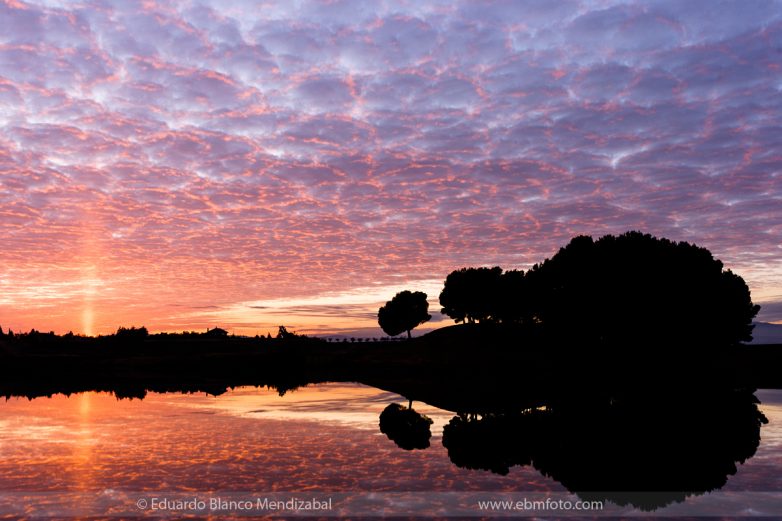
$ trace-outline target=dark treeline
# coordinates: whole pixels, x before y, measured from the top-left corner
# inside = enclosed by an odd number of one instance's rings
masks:
[[[706,249],[686,242],[676,242],[637,232],[628,232],[618,236],[608,235],[595,240],[587,236],[576,237],[554,255],[526,271],[516,270],[504,271],[499,267],[473,267],[456,270],[448,275],[439,298],[443,313],[458,322],[499,324],[522,326],[553,342],[616,346],[682,345],[720,347],[751,340],[752,321],[760,308],[751,301],[749,289],[742,278],[729,270]],[[402,321],[406,331],[429,319],[425,309],[418,301],[415,314],[400,299],[401,293],[381,309],[380,318],[394,304],[407,310],[412,317]]]
[[[224,329],[217,327],[201,332],[193,331],[185,331],[178,333],[165,332],[150,334],[146,327],[130,327],[120,326],[115,333],[90,337],[69,332],[63,335],[57,335],[53,332],[41,332],[33,329],[28,332],[15,333],[10,329],[6,333],[0,326],[0,340],[21,342],[34,345],[50,344],[69,345],[83,344],[102,345],[143,341],[149,339],[226,339],[233,336]],[[243,336],[239,338],[253,338],[260,341],[270,340],[297,339],[308,339],[308,336],[288,331],[285,326],[279,326],[278,333],[274,337],[269,333],[252,337]]]

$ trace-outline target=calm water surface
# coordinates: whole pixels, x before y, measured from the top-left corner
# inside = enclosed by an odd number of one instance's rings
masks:
[[[217,397],[200,394],[150,394],[143,400],[117,400],[113,395],[92,393],[36,399],[12,398],[0,403],[0,499],[9,515],[22,503],[33,505],[48,498],[89,496],[96,497],[132,492],[203,493],[214,491],[309,492],[525,492],[566,491],[560,484],[528,466],[514,466],[506,477],[481,470],[460,469],[450,461],[442,442],[442,428],[455,414],[416,403],[415,409],[433,419],[431,446],[425,450],[403,451],[378,430],[378,416],[390,402],[407,403],[401,396],[357,384],[323,384],[304,387],[280,397],[273,389],[239,388]],[[782,391],[763,390],[757,393],[769,423],[762,427],[760,447],[720,491],[688,499],[688,504],[733,498],[733,503],[749,502],[744,491],[782,493]],[[752,514],[752,504],[746,504],[747,514]]]

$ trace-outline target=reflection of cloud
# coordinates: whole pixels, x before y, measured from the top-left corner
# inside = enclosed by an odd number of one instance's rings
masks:
[[[313,421],[323,425],[346,425],[357,429],[374,431],[378,430],[378,418],[381,411],[392,402],[406,403],[407,399],[400,395],[359,384],[327,383],[326,384],[308,385],[286,392],[281,398],[273,389],[240,388],[229,392],[213,399],[198,399],[184,402],[177,399],[170,401],[179,407],[196,409],[200,413],[208,413],[229,414],[236,417],[269,420],[304,421]],[[441,435],[443,426],[453,417],[453,412],[447,411],[419,402],[415,402],[415,409],[435,419],[434,434]]]
[[[106,333],[121,323],[145,323],[153,329],[207,327],[214,315],[184,316],[166,301],[195,309],[207,303],[240,328],[256,322],[228,316],[247,303],[330,319],[342,313],[360,324],[370,313],[369,301],[312,302],[313,296],[372,286],[405,288],[407,281],[442,280],[451,269],[484,263],[523,268],[551,254],[574,234],[619,232],[632,228],[703,244],[740,273],[750,272],[753,291],[778,293],[782,286],[779,256],[782,138],[779,51],[773,44],[782,37],[782,11],[774,1],[724,2],[717,10],[708,1],[594,4],[578,2],[415,3],[383,6],[353,1],[252,6],[205,1],[198,4],[108,3],[98,0],[89,9],[0,2],[0,281],[0,313],[23,327],[53,327],[64,332],[79,323],[78,267],[88,262],[78,245],[84,207],[102,227],[90,232],[101,253],[94,278],[104,282],[93,298],[95,329]],[[65,288],[51,299],[58,313],[40,313],[50,288]],[[385,293],[371,301],[374,305],[393,296]]]
[[[419,490],[432,490],[435,475],[437,487],[461,487],[466,477],[449,461],[444,448],[438,443],[412,461],[378,432],[378,416],[388,402],[402,398],[366,386],[328,384],[303,388],[279,397],[275,391],[247,388],[235,389],[215,398],[201,394],[148,394],[144,400],[119,400],[107,394],[91,394],[89,425],[79,416],[80,396],[0,401],[0,444],[4,453],[0,463],[0,482],[4,490],[13,490],[25,511],[52,511],[43,491],[57,491],[58,510],[84,511],[84,499],[90,496],[89,508],[98,508],[94,497],[108,491],[168,491],[190,494],[195,490],[225,490],[226,484],[241,490],[329,490],[336,491]],[[477,475],[469,478],[473,486],[490,489],[500,484],[496,477]],[[415,403],[442,426],[453,415]],[[517,487],[535,476],[531,470],[512,482]],[[390,466],[395,469],[392,477],[377,470]],[[251,413],[260,408],[267,413]],[[148,428],[156,421],[156,429]]]

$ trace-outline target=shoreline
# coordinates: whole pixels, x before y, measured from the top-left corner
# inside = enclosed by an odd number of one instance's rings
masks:
[[[0,396],[44,396],[96,390],[113,392],[119,398],[143,397],[146,392],[205,392],[216,395],[238,386],[270,386],[282,391],[310,383],[331,382],[359,382],[423,401],[459,405],[476,411],[492,403],[501,408],[536,403],[552,397],[561,398],[588,390],[600,394],[631,387],[653,395],[672,382],[688,388],[703,385],[730,385],[749,388],[782,389],[782,344],[740,346],[682,359],[676,351],[647,352],[639,350],[601,358],[584,346],[578,349],[525,345],[515,336],[470,326],[452,326],[409,340],[366,342],[327,342],[318,338],[297,337],[270,339],[229,337],[213,338],[152,335],[142,339],[80,338],[36,343],[18,339],[0,339]]]

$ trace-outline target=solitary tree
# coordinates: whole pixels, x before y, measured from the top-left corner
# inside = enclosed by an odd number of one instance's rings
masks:
[[[411,336],[411,330],[421,324],[426,322],[431,319],[428,309],[427,295],[422,292],[411,292],[406,290],[396,294],[393,299],[380,308],[378,312],[378,323],[385,333],[391,336],[396,336],[406,331],[409,339]]]

